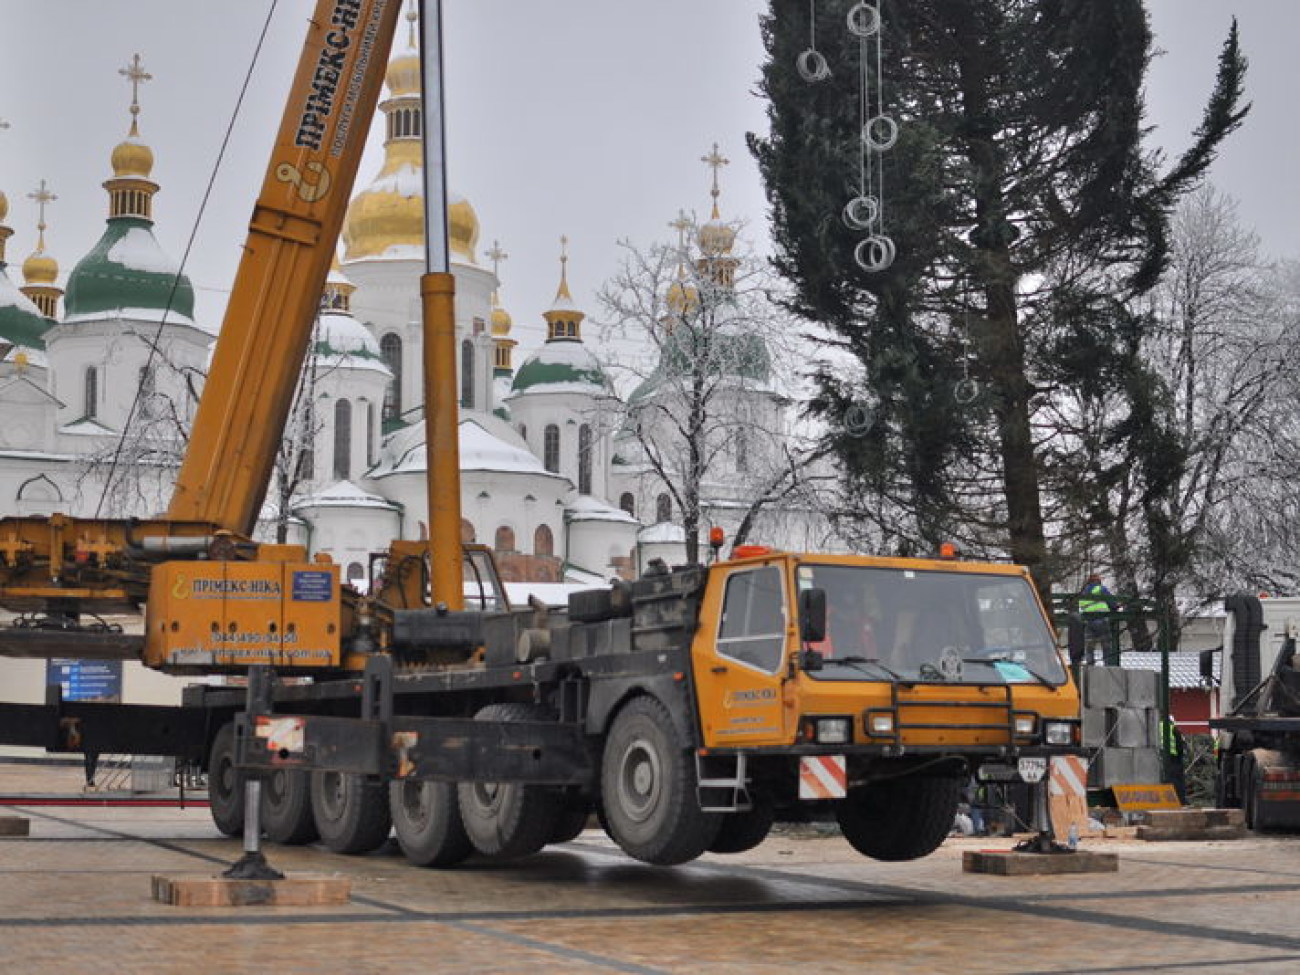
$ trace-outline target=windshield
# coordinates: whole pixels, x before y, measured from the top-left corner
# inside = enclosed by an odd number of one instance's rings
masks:
[[[872,679],[940,680],[970,683],[1062,683],[1066,678],[1054,637],[1025,577],[839,565],[801,565],[798,569],[799,589],[824,589],[827,597],[827,639],[807,646],[823,654],[825,668],[809,672],[816,679],[861,680],[865,674]]]

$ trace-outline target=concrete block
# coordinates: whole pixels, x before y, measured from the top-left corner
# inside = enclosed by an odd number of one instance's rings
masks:
[[[1151,744],[1146,711],[1126,707],[1115,710],[1114,733],[1109,740],[1111,745],[1122,748],[1149,748]]]
[[[152,878],[152,899],[174,906],[197,907],[295,906],[346,905],[350,896],[350,878],[339,876],[301,875],[275,880],[248,880],[198,875],[156,876]]]
[[[963,852],[963,872],[1009,876],[1078,873],[1118,872],[1118,855],[1113,853],[1098,853],[1080,850],[1058,853],[1024,853],[1012,851],[967,851]]]
[[[1208,826],[1245,826],[1245,810],[1238,808],[1230,809],[1207,809],[1203,810],[1206,816]]]
[[[0,837],[26,837],[30,835],[30,822],[26,817],[6,816],[0,816]]]
[[[1084,686],[1084,698],[1086,707],[1117,707],[1123,705],[1126,688],[1125,673],[1122,669],[1113,667],[1083,667],[1081,673]]]
[[[1153,784],[1163,781],[1163,771],[1159,751],[1153,748],[1133,749],[1132,766],[1132,784]]]
[[[1160,673],[1153,671],[1135,670],[1126,672],[1127,678],[1126,704],[1131,707],[1148,708],[1156,708],[1158,701],[1158,691],[1160,680]]]
[[[1118,784],[1126,784],[1133,781],[1133,750],[1107,746],[1099,751],[1092,765],[1090,777],[1090,787],[1105,788]]]
[[[1108,709],[1087,707],[1082,710],[1082,745],[1089,747],[1100,747],[1106,743],[1111,726],[1109,718]]]

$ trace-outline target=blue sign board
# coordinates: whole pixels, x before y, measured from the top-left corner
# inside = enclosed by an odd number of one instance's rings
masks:
[[[91,701],[122,702],[122,662],[60,658],[47,660],[47,685],[60,685],[63,701]]]
[[[333,596],[332,586],[333,574],[329,571],[309,570],[307,571],[294,571],[292,582],[292,597],[293,601],[327,602],[331,600]]]

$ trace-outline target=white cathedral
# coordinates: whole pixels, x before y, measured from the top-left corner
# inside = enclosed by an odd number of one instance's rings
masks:
[[[216,326],[195,320],[192,285],[153,237],[153,153],[138,135],[138,99],[132,98],[130,135],[111,152],[107,228],[59,286],[59,265],[45,250],[47,188],[31,194],[39,208],[36,248],[22,264],[20,286],[4,267],[9,201],[0,198],[0,515],[153,516],[165,509],[183,437],[216,335]],[[563,249],[555,298],[545,316],[547,339],[515,366],[512,320],[498,299],[500,250],[494,245],[480,264],[478,218],[468,200],[452,198],[448,210],[458,350],[463,538],[492,546],[508,582],[591,584],[637,573],[654,557],[680,563],[685,550],[680,518],[663,477],[647,461],[643,439],[630,431],[624,404],[658,399],[662,418],[672,415],[671,356],[664,356],[651,379],[622,401],[583,331],[584,314],[571,298]],[[270,487],[260,532],[270,539],[277,530],[338,562],[346,579],[364,587],[373,554],[383,552],[392,538],[422,538],[427,519],[419,281],[423,268],[422,155],[418,56],[411,42],[392,59],[387,74],[385,159],[380,173],[349,204],[339,260],[327,283],[303,389],[308,398],[295,408],[281,465],[294,476]],[[788,402],[773,386],[763,340],[736,334],[754,353],[729,394],[765,435],[753,444],[734,434],[728,461],[705,486],[702,527],[734,528],[754,479],[754,454],[779,450],[770,433],[783,429]],[[697,230],[697,245],[718,287],[729,288],[738,261],[730,256],[735,234],[718,217],[715,161],[712,219]]]

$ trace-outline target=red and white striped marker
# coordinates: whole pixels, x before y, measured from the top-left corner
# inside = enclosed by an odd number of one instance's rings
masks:
[[[846,797],[847,789],[846,760],[843,755],[823,755],[821,756],[805,756],[800,758],[800,772],[799,795],[800,799],[838,799]]]

